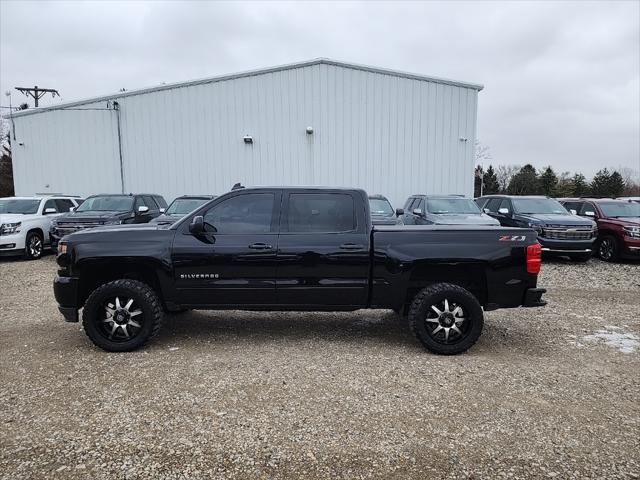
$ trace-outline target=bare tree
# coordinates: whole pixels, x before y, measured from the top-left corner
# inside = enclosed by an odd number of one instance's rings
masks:
[[[498,183],[501,192],[506,192],[509,184],[512,178],[521,168],[519,165],[499,165],[495,170]]]

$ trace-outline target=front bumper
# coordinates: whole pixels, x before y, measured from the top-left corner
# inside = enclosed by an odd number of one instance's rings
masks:
[[[66,277],[56,276],[53,283],[54,295],[58,304],[59,311],[63,314],[65,321],[72,322],[78,322],[78,309],[81,307],[77,304],[78,300],[78,279],[73,277]]]
[[[0,255],[13,255],[20,254],[24,251],[25,245],[25,236],[22,231],[14,234],[4,235],[0,236]]]
[[[545,293],[546,293],[546,289],[542,288],[528,288],[525,292],[523,307],[538,307],[544,306],[548,303],[540,297]]]
[[[594,247],[595,238],[587,240],[561,240],[549,239],[539,236],[538,241],[541,245],[543,253],[562,255],[579,254],[587,254],[592,252]]]
[[[626,235],[623,239],[623,254],[628,257],[635,258],[640,258],[640,238],[631,237]]]

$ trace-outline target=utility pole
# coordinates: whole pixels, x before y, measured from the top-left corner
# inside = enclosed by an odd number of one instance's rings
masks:
[[[54,89],[49,89],[39,88],[36,84],[36,86],[32,88],[22,87],[16,87],[14,88],[27,96],[31,96],[35,101],[35,106],[37,109],[38,105],[39,99],[43,97],[47,93],[51,93],[53,98],[56,96],[61,97],[58,91]]]

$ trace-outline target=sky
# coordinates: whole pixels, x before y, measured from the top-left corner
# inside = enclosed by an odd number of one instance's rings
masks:
[[[9,103],[4,93],[12,90],[11,100],[14,105],[27,99],[12,87],[37,85],[59,90],[61,98],[41,100],[42,106],[134,89],[322,57],[483,84],[479,97],[478,137],[492,157],[482,163],[551,165],[558,171],[580,171],[589,177],[605,166],[633,169],[640,180],[640,0],[599,2],[595,1],[401,2],[253,2],[159,1],[39,2],[0,0],[0,106]]]

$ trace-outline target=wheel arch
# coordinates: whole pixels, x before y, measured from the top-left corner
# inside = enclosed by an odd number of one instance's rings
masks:
[[[79,284],[80,286],[78,293],[78,304],[83,305],[91,293],[100,286],[115,280],[124,279],[138,280],[150,286],[156,293],[164,305],[162,285],[158,271],[158,265],[152,259],[110,258],[108,259],[101,259],[85,260],[77,265],[76,273],[80,280]]]
[[[410,275],[403,304],[403,310],[408,312],[408,307],[416,296],[425,288],[432,285],[444,283],[456,285],[468,290],[477,300],[481,305],[485,306],[488,300],[486,271],[486,266],[479,263],[459,263],[457,264],[418,264],[413,270]]]

